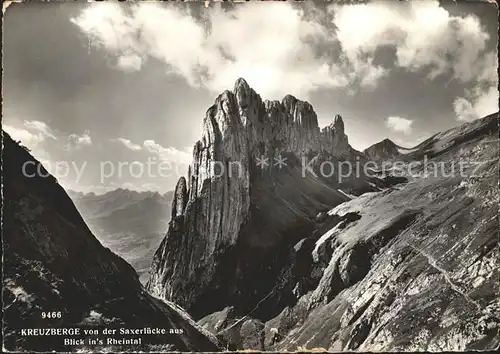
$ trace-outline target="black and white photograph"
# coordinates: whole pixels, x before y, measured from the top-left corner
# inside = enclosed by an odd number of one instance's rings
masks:
[[[499,135],[498,4],[492,1],[396,0],[352,1],[39,1],[4,1],[2,24],[2,309],[2,352],[156,353],[179,352],[393,352],[492,351],[500,349]]]

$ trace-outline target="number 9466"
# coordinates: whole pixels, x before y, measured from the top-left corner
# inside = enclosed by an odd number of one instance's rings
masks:
[[[60,311],[54,311],[50,312],[43,312],[41,313],[41,317],[45,319],[45,318],[49,319],[62,318],[62,312]]]

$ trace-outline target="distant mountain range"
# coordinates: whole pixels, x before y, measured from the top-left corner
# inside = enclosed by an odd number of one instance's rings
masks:
[[[151,191],[141,192],[120,188],[100,195],[93,193],[84,193],[71,190],[67,191],[85,221],[95,236],[106,246],[129,262],[137,271],[142,282],[147,279],[148,271],[155,251],[168,228],[173,191],[162,194]]]

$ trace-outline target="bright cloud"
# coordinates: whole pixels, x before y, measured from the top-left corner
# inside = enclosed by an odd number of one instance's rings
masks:
[[[29,131],[38,133],[38,134],[44,138],[48,138],[52,139],[57,140],[51,128],[45,123],[40,121],[33,120],[31,121],[24,121],[24,125]]]
[[[466,97],[458,97],[454,102],[454,109],[458,120],[463,121],[471,121],[485,116],[498,111],[499,109],[499,92],[497,86],[490,86],[486,89],[478,87],[475,89],[467,92]]]
[[[146,140],[143,144],[143,148],[147,151],[154,154],[164,161],[179,163],[184,164],[190,164],[193,156],[186,151],[182,151],[172,147],[168,147],[166,148],[157,143],[153,140]]]
[[[118,58],[118,60],[117,67],[118,67],[126,71],[137,71],[141,69],[143,60],[140,56],[133,54],[132,55],[122,56]]]
[[[413,122],[412,120],[396,116],[391,116],[386,119],[386,125],[387,127],[395,132],[406,134],[410,134],[412,131],[412,126]]]
[[[464,96],[458,97],[454,100],[453,107],[458,121],[469,121],[477,119],[498,111],[499,107],[498,74],[497,75],[498,57],[496,53],[488,53],[480,62],[480,68],[478,72],[477,85],[471,90],[466,90]]]
[[[129,149],[133,151],[138,151],[142,149],[142,146],[132,143],[129,139],[121,138],[114,139],[119,142]]]
[[[23,121],[23,128],[19,128],[9,125],[4,124],[2,127],[14,140],[20,140],[23,145],[27,145],[30,149],[31,148],[39,144],[48,138],[50,139],[57,140],[57,139],[52,130],[48,125],[42,122],[35,120]]]
[[[180,150],[173,147],[165,147],[158,143],[153,140],[145,140],[142,145],[136,144],[130,140],[125,138],[119,138],[115,139],[111,139],[111,141],[116,141],[120,143],[130,150],[135,151],[145,151],[153,155],[157,156],[160,160],[187,165],[191,164],[192,156],[189,152],[190,148],[185,148],[184,150]]]
[[[32,147],[42,142],[48,138],[55,140],[57,139],[52,130],[48,125],[42,122],[32,120],[34,121],[23,121],[23,128],[19,128],[9,125],[3,125],[3,129],[15,140],[20,140],[22,144]]]
[[[475,15],[452,15],[435,0],[410,2],[376,1],[365,4],[330,5],[327,12],[319,12],[312,6],[299,7],[287,2],[252,2],[236,6],[231,10],[225,10],[218,6],[212,6],[200,19],[191,15],[186,6],[161,6],[155,3],[144,3],[128,6],[109,2],[92,4],[71,21],[90,38],[93,45],[103,48],[116,57],[116,67],[126,71],[139,70],[148,58],[154,58],[168,64],[168,73],[182,76],[192,87],[203,87],[218,93],[231,87],[238,77],[243,77],[264,97],[278,99],[288,93],[305,98],[311,92],[320,88],[347,88],[349,92],[360,89],[373,91],[395,66],[410,72],[424,72],[430,81],[444,74],[464,84],[490,85],[478,96],[477,92],[457,98],[454,107],[462,121],[489,109],[494,92],[490,89],[497,86],[497,54],[485,50],[490,37]],[[395,53],[394,61],[388,68],[376,63],[377,50],[386,47],[394,48]]]
[[[465,121],[476,119],[498,110],[498,95],[497,54],[493,52],[486,52],[486,45],[490,37],[481,26],[479,19],[472,15],[460,17],[451,15],[435,1],[418,1],[409,3],[393,3],[389,6],[384,2],[339,6],[332,6],[331,9],[334,13],[334,23],[338,29],[337,37],[348,60],[354,63],[364,63],[374,57],[377,49],[384,46],[390,46],[396,48],[396,60],[394,65],[410,71],[426,70],[429,79],[433,79],[445,73],[462,83],[477,83],[477,88],[466,92],[465,97],[457,97],[453,105],[458,120]],[[376,76],[373,81],[379,81]]]
[[[461,17],[452,15],[436,1],[423,1],[407,3],[395,3],[391,1],[349,5],[331,5],[327,15],[312,11],[308,12],[289,3],[248,3],[227,11],[218,6],[211,7],[202,20],[196,19],[182,6],[163,7],[153,3],[136,4],[126,8],[115,3],[94,3],[71,21],[92,39],[92,43],[117,55],[117,66],[125,70],[139,70],[148,57],[153,57],[168,64],[170,71],[185,78],[190,85],[197,87],[203,86],[218,93],[230,87],[238,77],[243,77],[263,96],[273,98],[288,93],[303,96],[318,88],[344,87],[354,84],[365,89],[373,89],[381,79],[388,75],[388,68],[373,64],[376,50],[388,45],[396,49],[395,65],[411,71],[427,70],[430,79],[449,72],[457,80],[467,82],[480,76],[493,56],[483,53],[489,36],[481,27],[478,19],[471,15]],[[318,54],[318,48],[331,47],[336,42],[343,51],[337,64],[328,56]],[[327,26],[314,17],[327,16],[334,26]]]
[[[304,18],[304,11],[285,3],[249,3],[228,12],[215,5],[202,21],[195,19],[183,7],[173,6],[164,7],[151,3],[133,5],[126,14],[120,5],[109,3],[95,3],[71,21],[92,39],[92,43],[103,48],[116,55],[119,66],[129,69],[138,69],[149,56],[168,64],[170,72],[184,77],[189,84],[196,87],[203,87],[219,92],[232,86],[238,77],[243,77],[260,93],[268,97],[280,98],[287,93],[305,96],[309,91],[322,87],[340,87],[348,85],[348,79],[337,65],[327,58],[315,56],[315,45],[320,41],[329,40],[326,28]],[[208,24],[208,30],[203,22]]]
[[[32,132],[26,129],[18,128],[8,125],[2,125],[2,128],[11,136],[13,140],[17,141],[21,141],[22,144],[30,146],[35,145],[43,141],[43,136]]]
[[[44,142],[49,138],[51,140],[57,140],[51,129],[45,123],[38,121],[23,121],[23,128],[19,128],[9,125],[3,124],[2,129],[6,131],[10,135],[13,140],[18,142],[29,149],[32,155],[41,161],[49,159],[50,157],[44,146]]]
[[[334,17],[333,22],[337,28],[337,37],[346,56],[351,62],[365,62],[367,58],[373,58],[377,49],[387,45],[396,49],[396,62],[393,64],[411,71],[428,70],[428,76],[432,79],[442,74],[451,73],[455,79],[465,82],[473,80],[481,73],[485,56],[483,52],[489,39],[489,35],[483,30],[477,17],[470,15],[464,17],[454,16],[441,7],[437,1],[420,1],[407,3],[401,2],[397,3],[375,2],[367,4],[341,5],[334,5],[330,8]]]

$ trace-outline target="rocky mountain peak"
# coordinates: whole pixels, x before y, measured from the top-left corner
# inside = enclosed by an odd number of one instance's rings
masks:
[[[227,141],[232,147],[226,146],[229,152],[235,150],[242,151],[247,150],[249,157],[255,157],[272,150],[278,145],[283,152],[293,152],[299,155],[324,150],[333,155],[340,155],[349,151],[348,141],[345,135],[343,122],[340,116],[336,117],[329,130],[326,134],[322,134],[319,127],[317,115],[310,103],[299,99],[290,94],[285,96],[281,101],[262,100],[259,94],[254,91],[243,78],[239,78],[234,85],[233,91],[226,90],[217,98],[213,106],[208,110],[203,126],[203,135],[200,142],[205,149],[219,139]]]
[[[333,127],[334,127],[336,131],[343,133],[344,133],[344,123],[342,118],[341,115],[337,114],[334,118]]]
[[[335,156],[338,155],[342,155],[350,152],[351,150],[348,142],[348,138],[344,130],[344,123],[342,118],[338,113],[334,118],[333,122],[329,125],[322,129],[321,133],[322,137],[322,149],[326,151],[330,154]]]
[[[337,114],[334,117],[333,121],[327,126],[323,129],[326,130],[331,130],[336,132],[340,134],[344,134],[344,123],[342,118],[341,115]]]
[[[386,138],[379,143],[385,146],[396,146],[396,145],[393,141],[388,138]]]
[[[277,260],[271,247],[278,247],[280,238],[295,232],[295,226],[287,224],[286,220],[297,223],[302,227],[310,222],[309,218],[316,215],[326,195],[329,203],[344,200],[345,196],[312,177],[303,178],[299,167],[288,172],[288,182],[281,186],[288,191],[267,190],[276,183],[268,180],[255,170],[255,161],[263,156],[275,156],[282,153],[289,157],[289,167],[306,154],[317,154],[324,151],[332,155],[343,155],[351,150],[340,119],[329,129],[320,132],[317,116],[311,104],[288,94],[280,101],[263,100],[248,84],[245,80],[240,78],[236,82],[232,91],[226,90],[217,98],[204,119],[201,139],[195,145],[187,180],[182,177],[177,184],[172,205],[172,221],[166,238],[155,254],[150,278],[147,287],[156,295],[175,300],[199,314],[207,311],[203,296],[211,284],[222,276],[245,282],[257,269],[242,269],[243,274],[224,274],[228,269],[245,268],[243,259],[233,261],[231,254],[235,247],[245,247],[240,243],[263,244],[270,249],[260,264]],[[288,188],[301,188],[306,199],[298,198],[295,202],[283,201],[283,195],[289,193]],[[232,162],[239,162],[237,167],[220,175],[215,165],[229,167]],[[220,301],[226,297],[239,296],[230,289],[221,289]],[[263,230],[247,230],[246,225],[253,225],[249,220],[254,220],[257,225],[267,225]],[[269,232],[275,236],[264,240],[258,240]],[[280,218],[274,218],[272,213],[277,210],[281,211]],[[269,290],[264,283],[259,291]]]
[[[400,147],[391,140],[387,138],[377,143],[372,145],[364,150],[364,154],[368,157],[373,160],[377,160],[391,158],[401,155],[400,150],[399,152]]]
[[[249,94],[251,90],[253,91],[248,84],[245,79],[242,78],[238,78],[235,83],[234,85],[233,92],[236,96],[239,93],[245,94],[245,93]]]
[[[283,99],[282,103],[285,107],[286,111],[293,117],[293,122],[296,122],[300,126],[307,130],[318,130],[319,128],[316,114],[313,108],[309,102],[296,99],[294,96],[288,95]]]
[[[292,95],[291,94],[287,94],[282,100],[281,103],[289,114],[293,114],[296,105],[298,101],[298,99]]]

